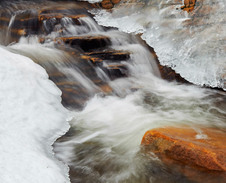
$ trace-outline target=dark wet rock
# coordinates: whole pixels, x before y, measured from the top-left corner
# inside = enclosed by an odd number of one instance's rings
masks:
[[[17,41],[21,36],[25,36],[33,34],[37,34],[39,30],[39,23],[37,15],[37,11],[33,10],[26,10],[22,11],[19,11],[14,15],[13,16],[10,14],[6,12],[3,12],[1,15],[0,20],[0,24],[1,30],[6,32],[7,36],[8,42]]]
[[[70,108],[74,108],[81,109],[84,105],[85,102],[89,99],[89,95],[87,91],[82,87],[80,83],[72,80],[66,75],[58,70],[59,69],[54,69],[46,67],[45,67],[48,73],[49,77],[58,87],[62,92],[62,103],[65,107]]]
[[[112,80],[123,77],[128,76],[128,71],[127,67],[123,64],[122,65],[121,61],[127,61],[130,57],[130,53],[125,51],[113,50],[109,50],[111,51],[104,50],[106,51],[99,51],[84,53],[86,54],[82,56],[82,58],[90,61],[94,66],[99,67],[103,70],[108,77]]]
[[[188,83],[188,81],[187,81],[183,78],[171,68],[166,66],[163,66],[158,63],[158,67],[160,71],[161,77],[166,80],[171,81],[176,81],[182,83]]]
[[[128,76],[128,72],[127,67],[123,64],[119,64],[115,65],[115,64],[113,65],[109,65],[102,67],[101,67],[104,72],[108,75],[111,80],[113,80],[119,78]]]
[[[12,17],[8,14],[4,13],[2,13],[0,17],[0,23],[1,27],[8,26],[11,18]]]
[[[66,44],[70,45],[72,47],[76,48],[80,47],[83,51],[91,51],[97,49],[103,48],[109,45],[110,43],[110,41],[109,37],[100,35],[91,36],[87,35],[89,36],[81,36],[65,37],[61,37],[56,39],[56,42],[62,41]]]
[[[79,69],[82,72],[86,73],[88,78],[95,84],[97,88],[91,94],[90,91],[86,88],[85,88],[79,80],[75,80],[69,75],[71,74],[66,74],[62,72],[58,69],[57,68],[53,69],[55,65],[47,65],[39,63],[46,69],[46,70],[49,76],[49,77],[57,86],[62,92],[62,103],[65,107],[70,108],[82,109],[84,106],[87,100],[96,92],[102,92],[106,94],[110,93],[112,92],[112,88],[106,83],[101,80],[96,74],[95,70],[91,67],[90,67],[88,63],[84,63],[83,65],[79,64],[79,62],[77,66],[72,63],[69,64],[64,66],[64,68],[71,68],[75,67]]]
[[[110,51],[104,51],[90,52],[85,54],[88,56],[92,56],[90,57],[98,58],[104,60],[122,61],[124,60],[124,61],[129,59],[130,57],[130,53],[125,51],[116,50],[112,50]]]
[[[139,37],[142,35],[138,35],[137,37],[142,45],[148,49],[152,55],[156,62],[162,78],[168,81],[176,81],[182,83],[190,83],[179,75],[181,74],[176,73],[172,68],[169,68],[171,67],[161,65],[154,49],[145,43],[146,42]]]

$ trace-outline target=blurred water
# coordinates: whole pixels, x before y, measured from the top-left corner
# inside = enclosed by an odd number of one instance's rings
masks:
[[[207,127],[215,127],[223,130],[226,126],[226,108],[225,104],[226,98],[225,93],[218,94],[210,90],[200,88],[193,86],[179,85],[175,83],[169,83],[158,78],[149,73],[147,73],[128,78],[129,82],[133,82],[133,87],[137,88],[136,92],[128,94],[124,97],[111,96],[103,97],[97,95],[88,102],[84,110],[79,112],[72,112],[73,119],[71,121],[71,131],[66,139],[55,144],[55,150],[59,158],[67,162],[71,166],[72,182],[124,182],[133,183],[154,182],[189,182],[178,172],[174,172],[161,165],[160,161],[157,161],[155,156],[145,157],[140,152],[140,143],[143,136],[147,130],[159,127],[187,125],[195,128],[199,125]],[[115,89],[120,93],[126,85],[124,79],[118,81]],[[196,135],[203,135],[201,132]],[[116,87],[121,84],[122,87]]]

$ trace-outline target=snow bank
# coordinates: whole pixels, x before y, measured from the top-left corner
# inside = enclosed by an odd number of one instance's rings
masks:
[[[14,54],[0,47],[0,80],[1,84],[0,91],[0,145],[1,149],[0,154],[0,183],[63,183],[70,182],[68,176],[68,167],[54,158],[54,154],[52,151],[52,145],[54,141],[68,130],[69,125],[66,121],[67,111],[61,104],[61,92],[48,78],[48,76],[44,69],[34,63],[28,58],[20,55]]]

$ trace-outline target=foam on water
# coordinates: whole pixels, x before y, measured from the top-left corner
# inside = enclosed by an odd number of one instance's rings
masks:
[[[147,177],[155,179],[159,176],[159,172],[164,171],[160,170],[155,174],[148,172],[156,166],[152,163],[146,164],[148,160],[143,161],[142,157],[139,157],[141,139],[146,131],[157,127],[174,126],[187,125],[192,127],[197,125],[215,127],[225,129],[226,125],[225,123],[226,115],[225,106],[217,107],[214,100],[222,100],[222,96],[214,99],[210,96],[215,94],[208,90],[204,90],[193,86],[178,85],[175,83],[169,83],[157,78],[152,79],[153,75],[144,74],[137,78],[130,79],[133,81],[133,85],[139,87],[136,93],[129,94],[122,98],[114,96],[96,96],[88,102],[84,110],[79,112],[74,112],[74,117],[71,123],[73,136],[70,137],[64,142],[57,143],[55,149],[59,158],[67,162],[70,166],[72,171],[75,171],[75,179],[73,182],[79,181],[86,182],[92,181],[97,182],[109,182],[113,183],[120,182],[142,182],[146,182]],[[196,138],[206,138],[197,128],[197,134]],[[171,180],[166,180],[158,178],[163,182],[174,182]],[[169,173],[165,172],[165,176]],[[181,180],[173,181],[180,182]]]
[[[54,153],[52,151],[52,145],[56,139],[63,135],[68,130],[69,125],[66,121],[68,113],[66,109],[61,104],[61,92],[52,82],[48,80],[48,76],[43,68],[33,63],[29,58],[16,54],[12,53],[1,47],[0,48],[0,79],[1,83],[0,96],[0,114],[1,118],[0,133],[1,138],[0,139],[1,148],[0,157],[0,172],[1,170],[0,182],[9,183],[21,182],[26,183],[50,183],[54,182],[63,183],[70,182],[68,176],[68,167],[54,157]]]
[[[119,28],[119,30],[130,33],[142,33],[142,37],[148,44],[154,48],[162,65],[166,65],[171,67],[183,77],[189,81],[199,85],[204,85],[226,89],[226,77],[226,60],[225,41],[226,35],[225,28],[225,3],[221,0],[215,0],[213,4],[212,1],[197,2],[197,8],[190,14],[180,9],[181,4],[173,0],[168,1],[156,0],[145,2],[142,1],[135,6],[130,5],[126,6],[125,4],[122,6],[117,8],[111,13],[104,10],[91,12],[96,14],[95,19],[102,25]],[[209,13],[205,12],[205,8],[209,8]],[[203,17],[198,17],[200,13]]]
[[[134,36],[129,36],[114,30],[109,30],[105,32],[95,24],[91,18],[85,23],[90,27],[90,32],[85,29],[84,34],[90,34],[97,32],[110,37],[112,49],[130,51],[130,59],[124,62],[128,69],[129,73],[127,78],[122,78],[112,81],[104,74],[100,68],[96,69],[99,76],[110,84],[117,96],[107,96],[97,95],[86,103],[86,107],[81,111],[72,111],[71,130],[68,136],[55,144],[55,149],[58,158],[69,164],[71,171],[72,182],[104,182],[117,183],[121,182],[136,183],[151,182],[155,179],[161,182],[182,182],[182,179],[175,180],[177,176],[171,174],[174,180],[169,180],[169,173],[163,169],[156,171],[153,164],[146,165],[147,159],[143,160],[139,155],[141,139],[146,131],[157,127],[187,125],[192,127],[199,125],[226,129],[226,114],[224,102],[226,98],[224,93],[217,95],[216,91],[200,88],[195,86],[180,84],[172,82],[170,83],[161,79],[154,60],[149,51],[138,42]],[[130,31],[136,31],[136,23],[129,28],[125,25],[128,25],[131,17],[126,17],[122,27]],[[112,19],[103,19],[109,15],[104,14],[100,19],[105,20],[104,24],[113,25],[111,21],[115,21],[115,17]],[[197,130],[197,138],[204,138],[203,134]],[[159,171],[163,172],[163,177],[159,176]],[[146,30],[140,28],[139,32]],[[136,91],[131,93],[131,88]],[[142,22],[141,16],[138,22]],[[152,160],[157,158],[152,156]],[[123,19],[119,18],[120,22]],[[73,33],[78,33],[71,31]]]
[[[130,59],[124,62],[128,69],[129,73],[127,78],[122,78],[112,81],[98,69],[99,76],[108,82],[118,96],[107,96],[97,95],[88,102],[85,108],[81,111],[72,111],[73,118],[71,121],[71,136],[60,142],[55,144],[55,150],[59,159],[61,159],[69,164],[72,173],[72,182],[104,182],[117,183],[122,182],[135,183],[152,182],[152,179],[158,179],[159,174],[151,173],[156,171],[153,162],[147,165],[148,161],[139,156],[140,146],[141,139],[146,131],[157,127],[170,126],[186,125],[190,126],[199,125],[221,128],[226,128],[225,120],[226,116],[225,105],[221,106],[217,106],[216,101],[222,103],[225,99],[225,95],[213,97],[217,92],[200,88],[195,86],[183,85],[174,82],[170,83],[161,79],[154,59],[148,50],[137,41],[134,36],[129,36],[114,30],[100,33],[110,37],[111,43],[111,47],[116,50],[126,50],[130,52]],[[174,180],[168,181],[169,177],[165,171],[160,168],[159,172],[163,171],[163,178],[158,182],[179,182],[183,180],[175,180],[175,176],[171,176]],[[132,93],[130,88],[133,88],[136,92]],[[151,156],[153,160],[157,161],[155,156]],[[95,26],[94,22],[90,23]],[[198,136],[201,133],[197,132]]]

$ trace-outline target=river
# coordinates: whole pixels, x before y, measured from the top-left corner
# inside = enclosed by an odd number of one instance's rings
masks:
[[[31,3],[27,2],[20,6],[15,4],[16,8],[10,19],[7,31],[1,31],[1,49],[25,56],[44,67],[47,71],[55,68],[65,75],[68,81],[79,83],[80,88],[86,92],[85,101],[82,107],[74,108],[70,107],[64,112],[65,120],[69,122],[70,128],[67,134],[54,143],[54,150],[56,158],[70,167],[70,182],[75,183],[79,182],[84,183],[125,183],[192,182],[179,172],[163,165],[159,159],[153,154],[147,155],[142,153],[140,147],[141,139],[146,131],[157,127],[174,126],[189,126],[195,129],[200,136],[205,136],[197,126],[218,128],[225,132],[226,128],[226,95],[223,75],[226,67],[224,47],[225,38],[224,23],[220,29],[210,27],[183,26],[183,22],[192,17],[186,13],[175,9],[171,11],[173,6],[178,7],[180,2],[172,6],[172,1],[165,1],[156,0],[152,1],[142,2],[137,5],[118,6],[111,13],[104,10],[90,10],[95,15],[94,19],[88,16],[78,18],[80,25],[76,25],[70,17],[62,18],[61,23],[65,29],[62,36],[105,36],[109,38],[111,44],[105,49],[126,51],[130,53],[130,57],[115,63],[110,59],[106,59],[101,67],[91,66],[95,73],[95,79],[75,64],[71,64],[71,59],[66,51],[56,47],[54,41],[60,36],[59,29],[55,26],[49,34],[45,35],[46,39],[44,43],[40,44],[40,35],[34,35],[20,38],[18,42],[10,42],[10,29],[13,28],[16,17],[26,11],[26,6],[35,7]],[[148,46],[143,44],[134,33],[142,33],[142,37],[148,44],[154,48],[161,64],[171,66],[186,79],[194,84],[163,80],[153,55],[149,51]],[[108,68],[113,66],[125,68],[120,70],[127,77],[113,78],[102,68]],[[108,84],[112,91],[107,94],[101,91],[101,86],[94,82],[97,78]],[[217,21],[219,14],[215,13],[207,21],[217,20],[213,26],[219,27],[225,16],[221,20]],[[48,96],[43,100],[51,106],[56,106],[55,102],[48,103]],[[222,10],[225,6],[225,2],[215,0],[217,5],[223,3]],[[216,87],[221,89],[214,89],[202,87],[203,85]],[[62,132],[52,130],[52,134],[62,135]],[[35,102],[36,98],[32,98],[29,103]],[[106,28],[100,25],[120,28]],[[216,181],[209,176],[210,182]],[[37,160],[31,159],[31,164]],[[39,124],[42,128],[41,118]],[[64,166],[61,171],[66,171]],[[17,55],[11,56],[17,59]],[[51,89],[46,85],[47,90]],[[79,96],[84,96],[81,92]],[[37,182],[35,178],[32,182]],[[0,58],[5,57],[1,54]],[[190,31],[186,32],[189,27]]]

